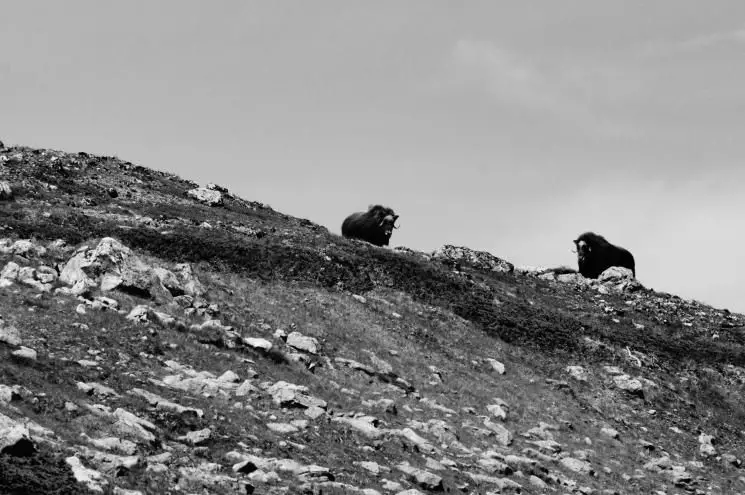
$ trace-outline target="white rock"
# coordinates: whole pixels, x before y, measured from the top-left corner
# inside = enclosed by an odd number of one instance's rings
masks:
[[[34,244],[29,240],[18,240],[13,243],[10,249],[11,253],[17,255],[22,256],[26,256],[31,253],[34,249]]]
[[[21,348],[12,352],[12,355],[20,359],[32,361],[37,361],[37,352],[33,349],[26,347],[21,347]]]
[[[28,427],[13,419],[0,413],[0,453],[16,456],[28,456],[37,450],[31,439]]]
[[[589,375],[587,371],[584,367],[580,366],[567,366],[565,369],[568,374],[574,379],[579,381],[588,382]]]
[[[570,457],[566,457],[560,460],[560,464],[571,471],[582,474],[588,475],[594,472],[590,463],[589,462]]]
[[[505,374],[505,368],[504,364],[496,360],[491,358],[487,358],[486,361],[490,364],[491,368],[499,374],[501,375]]]
[[[298,332],[294,331],[287,336],[286,341],[287,345],[299,350],[312,354],[317,354],[318,350],[318,341],[316,338],[305,336]]]
[[[16,280],[19,275],[20,267],[17,263],[10,261],[5,266],[0,274],[0,279]]]
[[[273,346],[272,343],[265,339],[261,338],[246,337],[242,339],[244,344],[250,347],[260,349],[267,351],[271,350]]]
[[[103,492],[102,484],[104,481],[103,475],[98,471],[85,467],[82,463],[79,458],[75,456],[72,456],[65,459],[67,463],[70,467],[74,476],[78,482],[85,485],[92,491],[99,492]]]
[[[377,428],[378,419],[371,416],[365,416],[353,418],[341,416],[339,417],[335,417],[331,420],[334,422],[346,424],[369,438],[374,439],[382,436],[387,432],[385,430]]]
[[[151,309],[146,305],[138,305],[133,308],[126,317],[126,319],[139,323],[143,323],[148,321],[148,315]]]
[[[614,267],[616,266],[608,268],[599,275],[597,280],[600,282],[617,282],[629,280],[633,280],[634,278],[632,271],[630,269],[622,267]]]
[[[267,423],[267,428],[276,433],[282,434],[286,434],[298,432],[300,430],[293,425],[288,423]]]
[[[221,192],[215,190],[211,190],[204,187],[200,187],[187,191],[187,195],[209,206],[219,206],[223,204],[223,196]]]
[[[235,383],[240,381],[240,377],[237,374],[230,370],[228,370],[219,377],[218,376],[217,380],[230,383]]]
[[[619,439],[620,435],[618,431],[612,428],[606,427],[605,427],[601,429],[601,433],[604,435],[614,439]]]
[[[487,405],[487,410],[495,417],[500,420],[505,421],[507,417],[507,412],[509,409],[505,402],[500,399],[497,399],[498,402],[495,404]]]
[[[203,428],[205,429],[190,432],[183,436],[176,438],[180,441],[182,441],[192,445],[198,445],[202,444],[206,442],[211,438],[212,432],[209,428]]]
[[[617,387],[632,394],[641,395],[643,394],[643,386],[640,380],[636,379],[632,379],[629,375],[624,374],[620,375],[616,375],[613,379]]]
[[[421,469],[411,466],[408,462],[404,462],[396,465],[397,469],[403,472],[414,482],[422,488],[435,491],[441,491],[443,487],[442,482],[442,477]]]
[[[714,456],[718,453],[713,445],[714,436],[702,433],[698,436],[699,446],[699,451],[702,456],[706,457],[710,457]]]
[[[0,341],[12,346],[16,346],[20,345],[22,341],[20,335],[20,333],[16,327],[11,325],[5,325],[1,318],[0,320]]]

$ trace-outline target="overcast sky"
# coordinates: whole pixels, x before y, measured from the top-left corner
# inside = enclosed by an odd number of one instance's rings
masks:
[[[126,2],[20,0],[3,2],[0,29],[0,140],[15,144],[112,155],[200,182],[215,182],[248,199],[264,202],[282,212],[310,219],[338,234],[343,217],[376,202],[392,206],[402,217],[391,243],[428,251],[447,243],[487,250],[518,265],[576,265],[571,240],[591,229],[634,252],[639,280],[646,286],[745,312],[745,257],[743,253],[745,198],[745,2],[719,0],[713,4],[692,0],[622,1],[435,1],[275,0],[257,1],[130,0]]]

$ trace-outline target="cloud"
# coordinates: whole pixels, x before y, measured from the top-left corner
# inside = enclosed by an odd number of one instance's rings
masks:
[[[628,96],[638,90],[635,84],[623,86],[626,81],[617,69],[600,69],[596,67],[589,69],[574,65],[543,66],[526,56],[503,48],[489,42],[469,40],[459,40],[453,47],[449,62],[450,85],[475,88],[488,94],[493,102],[501,106],[518,108],[541,115],[547,115],[595,134],[618,136],[629,134],[630,130],[606,118],[597,111],[598,107]]]
[[[719,47],[745,44],[745,27],[741,27],[737,29],[700,35],[695,36],[687,39],[676,41],[658,41],[646,44],[642,50],[643,55],[650,57],[660,57],[669,56],[677,54],[698,52]]]

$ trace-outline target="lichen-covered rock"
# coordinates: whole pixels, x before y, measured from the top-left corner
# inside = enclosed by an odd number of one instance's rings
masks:
[[[101,290],[108,291],[119,289],[139,295],[149,296],[158,300],[170,301],[174,295],[180,295],[184,293],[185,289],[176,275],[168,270],[149,266],[133,253],[131,249],[115,239],[107,237],[102,239],[96,247],[91,249],[86,246],[79,249],[64,266],[59,277],[60,281],[72,287],[81,284],[91,287],[100,286]],[[164,282],[170,286],[171,290],[164,286]]]
[[[192,198],[209,206],[221,206],[223,203],[223,194],[219,191],[210,189],[203,187],[200,187],[193,189],[186,192],[187,196]]]
[[[607,269],[601,273],[598,277],[598,282],[619,282],[627,280],[633,280],[634,276],[631,270],[624,267],[620,267],[614,266]]]
[[[487,271],[493,271],[506,273],[510,273],[514,271],[514,265],[485,251],[478,251],[465,247],[449,245],[445,245],[431,253],[431,258],[445,263],[457,267],[461,265],[466,265],[478,270]]]

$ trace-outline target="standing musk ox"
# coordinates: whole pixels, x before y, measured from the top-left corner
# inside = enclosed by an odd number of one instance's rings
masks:
[[[609,243],[603,236],[590,232],[582,233],[575,241],[579,270],[580,274],[587,278],[595,279],[604,271],[608,268],[613,266],[624,267],[630,269],[635,278],[635,262],[631,253],[627,250]]]
[[[349,215],[344,221],[341,227],[342,235],[346,238],[350,238],[359,239],[368,242],[377,246],[387,246],[389,242],[393,230],[398,228],[395,223],[399,216],[390,208],[379,205],[370,205],[367,212],[359,212]]]

